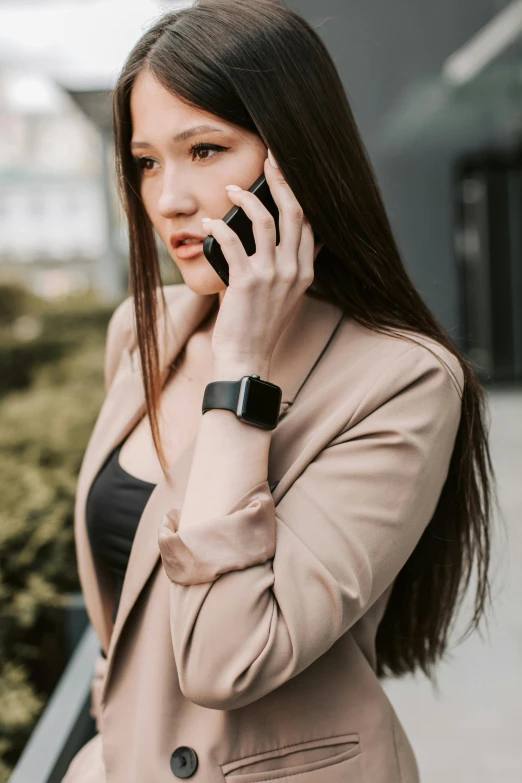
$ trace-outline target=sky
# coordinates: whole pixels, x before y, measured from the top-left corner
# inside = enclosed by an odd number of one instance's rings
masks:
[[[140,36],[162,13],[173,8],[191,5],[193,0],[179,0],[172,2],[152,0],[55,0],[10,0],[0,3],[0,67],[15,69],[27,73],[21,88],[24,92],[23,100],[31,102],[31,89],[34,93],[34,100],[41,102],[44,79],[36,77],[49,77],[64,86],[73,89],[111,89],[129,51]]]

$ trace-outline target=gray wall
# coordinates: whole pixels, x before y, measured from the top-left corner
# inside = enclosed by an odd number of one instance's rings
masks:
[[[404,146],[391,148],[384,142],[387,117],[413,82],[437,77],[446,58],[463,45],[507,3],[494,0],[339,0],[288,0],[287,4],[313,23],[331,53],[342,78],[355,116],[375,169],[396,237],[413,280],[429,305],[456,340],[462,335],[459,314],[457,272],[453,248],[452,166],[458,153],[492,141],[489,130],[460,128],[427,143],[422,134]]]

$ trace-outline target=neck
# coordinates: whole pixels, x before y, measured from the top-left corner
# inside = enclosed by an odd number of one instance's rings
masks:
[[[204,321],[200,326],[199,331],[208,333],[212,335],[213,330],[219,311],[221,304],[225,291],[219,293],[218,297],[215,303],[212,307],[210,312],[207,316]]]

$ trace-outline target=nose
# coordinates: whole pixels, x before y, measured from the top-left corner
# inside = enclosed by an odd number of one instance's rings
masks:
[[[158,213],[165,218],[170,218],[180,214],[191,214],[197,210],[196,198],[190,192],[189,184],[186,177],[182,177],[174,171],[166,171],[162,179],[161,188],[158,199],[157,206]]]

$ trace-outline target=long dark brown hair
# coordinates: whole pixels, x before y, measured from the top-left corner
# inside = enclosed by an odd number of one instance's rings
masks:
[[[485,393],[472,368],[423,301],[408,276],[392,232],[377,182],[341,81],[327,49],[311,25],[277,0],[199,0],[192,6],[162,15],[137,43],[127,59],[114,92],[113,101],[117,175],[130,232],[130,280],[147,405],[155,446],[165,473],[167,466],[159,435],[157,411],[163,380],[159,375],[157,324],[158,290],[165,308],[155,235],[140,196],[140,174],[130,152],[131,133],[130,93],[137,75],[145,68],[180,100],[257,134],[274,154],[316,234],[326,244],[315,261],[314,295],[346,310],[356,321],[376,331],[410,330],[435,339],[459,359],[465,375],[461,419],[447,476],[434,516],[398,576],[376,638],[378,676],[401,675],[420,668],[432,679],[435,664],[446,651],[456,611],[476,569],[476,585],[473,612],[463,638],[476,628],[490,601],[489,565],[493,476],[487,436]]]

